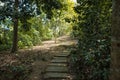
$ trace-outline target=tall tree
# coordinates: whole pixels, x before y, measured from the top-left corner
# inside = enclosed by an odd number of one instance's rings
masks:
[[[112,57],[111,64],[111,73],[110,80],[120,80],[120,0],[113,0],[113,6],[112,21],[112,44],[111,57]]]
[[[18,16],[17,12],[18,14],[18,9],[19,1],[17,0],[15,0],[14,9],[14,17],[13,18],[14,26],[13,35],[14,33],[13,38],[13,46],[11,52],[13,52],[17,51],[17,47],[18,39]]]
[[[22,27],[27,28],[25,27],[29,27],[29,23],[26,21],[35,15],[36,13],[38,14],[39,12],[39,15],[42,8],[42,11],[46,13],[47,14],[47,18],[51,18],[53,14],[52,11],[52,9],[58,9],[62,8],[61,0],[0,0],[2,3],[2,4],[4,3],[5,5],[1,8],[0,9],[0,20],[4,20],[7,17],[12,18],[14,24],[13,33],[14,37],[13,35],[13,46],[11,52],[13,52],[17,51],[18,33],[17,35],[18,29],[18,21],[19,21],[23,24]],[[0,5],[1,7],[1,2]]]

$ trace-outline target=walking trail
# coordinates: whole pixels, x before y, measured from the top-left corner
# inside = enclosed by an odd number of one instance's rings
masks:
[[[63,36],[59,38],[57,38],[57,43],[54,42],[54,40],[46,41],[43,42],[41,46],[36,46],[30,49],[32,50],[37,52],[37,53],[41,52],[43,53],[42,55],[38,55],[38,58],[41,56],[43,56],[45,57],[41,60],[41,59],[37,59],[33,64],[33,71],[29,77],[29,80],[72,80],[69,73],[68,63],[68,59],[70,52],[70,51],[76,43],[77,41],[72,39],[68,36]],[[45,56],[43,55],[46,55],[47,53],[47,56]]]

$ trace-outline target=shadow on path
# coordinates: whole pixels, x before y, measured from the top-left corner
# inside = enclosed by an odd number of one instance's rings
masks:
[[[63,36],[58,38],[57,39],[57,43],[54,42],[54,40],[46,41],[43,42],[41,46],[34,46],[31,50],[36,52],[37,53],[41,52],[40,53],[40,54],[38,54],[37,58],[38,56],[38,58],[33,64],[33,71],[30,76],[29,79],[30,80],[43,80],[43,74],[48,65],[53,58],[55,56],[62,53],[63,51],[67,51],[71,49],[76,43],[77,41],[72,39],[68,36]],[[42,55],[43,56],[45,57],[42,57],[42,60],[40,59]],[[41,54],[42,52],[44,54]]]

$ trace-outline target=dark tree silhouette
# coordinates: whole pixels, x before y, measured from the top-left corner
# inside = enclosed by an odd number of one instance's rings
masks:
[[[18,14],[17,16],[19,2],[18,0],[15,0],[14,9],[14,18],[13,16],[14,27],[13,34],[14,32],[13,39],[13,46],[11,52],[13,52],[17,51],[18,46],[17,48],[18,38]]]
[[[111,64],[111,73],[110,80],[120,80],[120,25],[119,27],[120,23],[120,14],[119,16],[120,12],[120,0],[113,0],[113,6],[112,21],[112,44],[111,57],[112,57]]]

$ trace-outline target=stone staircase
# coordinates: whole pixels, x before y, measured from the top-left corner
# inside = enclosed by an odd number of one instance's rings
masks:
[[[56,55],[51,61],[49,65],[48,63],[48,66],[45,71],[44,78],[44,80],[72,80],[69,73],[68,66],[68,57],[70,52],[66,51],[61,52],[63,53]]]

